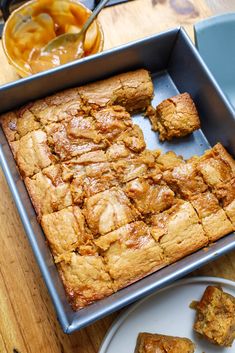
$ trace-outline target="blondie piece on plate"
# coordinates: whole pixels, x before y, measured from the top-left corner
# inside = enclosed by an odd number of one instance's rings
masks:
[[[137,340],[135,351],[134,353],[194,353],[195,346],[192,341],[187,338],[177,337],[157,334],[147,333],[139,333]]]
[[[156,122],[159,133],[159,137],[161,141],[170,140],[174,137],[182,137],[187,135],[200,128],[200,122],[197,110],[193,101],[191,97],[188,93],[183,93],[167,99],[160,103],[156,108]]]
[[[205,291],[200,301],[195,305],[196,311],[196,320],[194,326],[194,330],[212,342],[218,345],[227,347],[231,346],[235,338],[235,298],[231,295],[225,292],[220,288],[213,286],[208,286]]]

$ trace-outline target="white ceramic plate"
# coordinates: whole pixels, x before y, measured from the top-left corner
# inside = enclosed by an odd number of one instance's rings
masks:
[[[157,333],[176,336],[187,337],[197,344],[196,353],[218,353],[235,353],[235,342],[232,348],[224,348],[218,347],[196,336],[192,329],[195,317],[195,311],[189,308],[189,304],[194,300],[199,300],[208,285],[220,285],[225,291],[235,296],[235,282],[215,277],[195,277],[188,279],[184,279],[176,282],[172,285],[165,288],[157,293],[146,298],[133,305],[122,314],[118,318],[113,324],[105,337],[101,347],[99,353],[134,353],[137,336],[139,332],[146,332]]]

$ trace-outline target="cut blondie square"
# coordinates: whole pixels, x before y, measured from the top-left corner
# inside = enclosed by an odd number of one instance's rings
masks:
[[[63,161],[69,160],[74,157],[82,155],[82,154],[107,147],[107,142],[104,136],[102,135],[96,130],[94,120],[92,117],[82,116],[76,116],[69,120],[64,122],[48,124],[45,128],[48,139],[48,143],[53,150],[56,155]]]
[[[174,196],[174,192],[166,185],[162,184],[154,183],[154,181],[148,178],[137,178],[127,183],[123,188],[128,197],[133,201],[135,206],[140,213],[144,214],[159,213],[171,207],[175,200]]]
[[[204,155],[197,159],[197,167],[203,177],[205,181],[212,189],[214,191],[224,183],[230,182],[235,176],[235,161],[220,143],[217,143],[214,147],[206,151]]]
[[[115,172],[117,177],[122,185],[134,179],[141,177],[150,177],[153,181],[157,182],[162,179],[162,173],[160,169],[156,163],[156,151],[145,150],[139,154],[135,154],[131,153],[124,156],[125,149],[120,148],[121,145],[113,145],[113,149],[109,148],[107,152],[107,156],[110,161],[113,157],[112,167]],[[123,153],[122,157],[118,161],[115,155]]]
[[[16,159],[20,172],[23,178],[28,176],[29,177],[39,172],[43,169],[51,165],[55,160],[55,158],[50,149],[48,145],[47,136],[45,132],[41,130],[38,130],[30,132],[18,140],[10,143],[11,148],[15,159]]]
[[[42,215],[55,212],[72,205],[72,195],[70,189],[70,183],[62,181],[61,172],[61,166],[57,164],[46,168],[43,171],[36,174],[32,178],[26,177],[24,181],[32,202],[36,211],[39,220],[41,219]]]
[[[69,180],[71,183],[71,191],[74,204],[82,204],[85,198],[87,198],[118,185],[118,180],[115,175],[115,173],[110,162],[108,162],[105,152],[101,150],[96,150],[98,151],[89,152],[82,155],[74,158],[62,164],[63,172],[63,176],[64,180]]]
[[[213,148],[207,151],[203,156],[198,159],[197,166],[205,181],[209,186],[223,207],[227,215],[235,228],[235,161],[221,144],[217,143]]]
[[[198,216],[202,223],[203,228],[205,232],[208,237],[210,242],[213,242],[226,235],[234,230],[234,228],[232,224],[228,218],[224,210],[221,208],[217,199],[211,192],[207,191],[207,192],[200,194],[196,195],[191,199],[191,203],[197,212]]]
[[[126,108],[130,112],[142,110],[148,107],[153,96],[153,84],[149,72],[143,69],[140,69],[135,71],[129,72],[114,76],[105,80],[92,83],[78,88],[80,96],[85,104],[89,104],[94,109],[99,109],[102,107],[113,105],[120,105]]]
[[[146,144],[144,138],[143,132],[142,131],[138,125],[134,124],[134,125],[130,127],[125,131],[117,138],[117,142],[122,143],[130,150],[133,152],[138,153],[142,152],[146,148]]]
[[[1,118],[1,122],[3,130],[9,142],[17,141],[28,133],[41,128],[40,122],[38,122],[34,116],[28,109],[23,107],[17,111],[13,112],[9,112],[2,115]]]
[[[80,256],[82,255],[74,252],[66,254],[61,262],[57,264],[68,298],[74,310],[77,310],[95,301],[111,295],[114,291],[112,281],[105,267],[102,257],[97,254]]]
[[[115,176],[115,174],[106,158],[104,151],[99,150],[84,154],[67,162],[52,165],[44,169],[32,177],[25,177],[25,183],[33,204],[40,220],[42,215],[58,211],[73,204],[78,205],[82,205],[85,198],[89,197],[103,191],[118,185],[118,181]]]
[[[159,137],[161,141],[170,140],[174,137],[182,137],[187,135],[200,128],[200,122],[197,110],[193,101],[191,97],[188,93],[183,93],[167,99],[160,103],[156,108],[156,115],[157,125],[159,133]]]
[[[138,221],[126,225],[112,232],[100,237],[93,242],[103,251],[103,256],[109,272],[114,281],[115,289],[120,289],[134,282],[150,273],[155,271],[167,265],[166,259],[165,259],[161,248],[151,235],[149,227],[143,221]]]
[[[156,160],[157,163],[160,168],[163,172],[167,170],[171,170],[180,165],[183,163],[184,163],[183,157],[179,155],[176,155],[174,151],[169,151],[165,153],[160,153]]]
[[[193,162],[182,163],[171,170],[165,171],[163,174],[163,178],[164,180],[178,196],[186,200],[190,200],[194,195],[199,194],[205,192],[208,188],[207,184],[204,181],[202,177],[196,168],[196,164],[192,161]]]
[[[134,353],[194,353],[195,346],[192,341],[187,338],[170,336],[166,335],[147,333],[139,333]]]
[[[111,107],[107,107],[100,110],[92,113],[95,123],[96,128],[108,141],[112,143],[120,134],[133,125],[132,120],[130,115],[123,107],[119,106],[113,106]]]
[[[79,176],[75,176],[71,183],[71,190],[74,202],[77,203],[80,199],[82,203],[84,198],[88,198],[98,193],[102,192],[118,185],[118,181],[113,171],[110,166],[110,163],[96,163],[88,165],[84,168],[85,174]]]
[[[115,172],[116,176],[121,183],[126,183],[139,177],[144,177],[148,172],[149,168],[151,168],[152,164],[152,160],[147,160],[144,156],[140,154],[140,155],[135,157],[131,159],[122,159],[112,163],[112,167]],[[158,175],[159,173],[159,179],[161,179],[162,175],[161,171],[159,170]]]
[[[159,214],[152,215],[148,221],[151,227],[151,233],[155,239],[159,242],[169,262],[170,263],[174,262],[199,249],[208,244],[208,238],[205,234],[195,210],[189,202],[178,200],[171,208]]]
[[[42,216],[41,224],[45,234],[48,241],[56,262],[59,262],[63,256],[67,253],[75,250],[79,250],[79,246],[85,246],[92,239],[92,235],[86,227],[84,217],[79,207],[77,206],[71,206],[54,213],[48,214]]]
[[[78,116],[84,115],[86,108],[83,106],[76,89],[72,89],[62,92],[61,92],[49,97],[47,97],[43,100],[37,101],[30,106],[29,105],[29,110],[32,112],[36,119],[44,127],[52,123],[56,123],[69,120],[73,117]]]
[[[231,346],[235,338],[235,298],[231,295],[225,292],[220,288],[213,286],[208,286],[205,291],[200,301],[195,305],[196,313],[196,320],[194,326],[194,330],[213,343],[218,344],[216,345],[227,347]]]
[[[84,205],[83,211],[88,225],[92,232],[97,235],[102,234],[108,233],[120,227],[125,224],[129,223],[135,220],[139,217],[139,213],[131,203],[128,198],[120,187],[115,187],[108,190],[99,193],[86,199]]]

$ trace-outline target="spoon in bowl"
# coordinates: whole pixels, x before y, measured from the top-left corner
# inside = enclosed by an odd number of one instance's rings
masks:
[[[87,30],[91,24],[109,0],[101,0],[85,23],[79,33],[65,33],[59,36],[52,39],[42,50],[43,53],[49,53],[53,50],[55,50],[61,48],[65,48],[70,45],[76,43],[77,46],[79,46],[84,42],[84,38]]]

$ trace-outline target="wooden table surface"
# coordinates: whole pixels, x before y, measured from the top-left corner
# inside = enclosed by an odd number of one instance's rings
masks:
[[[28,242],[11,195],[1,170],[0,171],[0,256],[0,353],[97,353],[104,335],[115,317],[117,313],[109,316],[80,331],[69,336],[64,334],[59,326],[53,306]],[[200,0],[196,1],[182,0],[136,0],[128,3],[105,9],[99,16],[105,35],[105,49],[180,25],[184,26],[192,38],[193,36],[193,24],[198,21],[222,10],[232,10],[230,1]],[[226,255],[193,273],[199,275],[220,276],[235,281],[235,252]],[[7,62],[0,44],[0,85],[19,78]]]

